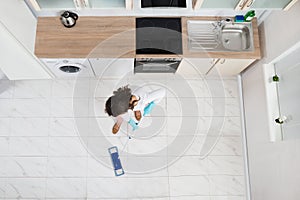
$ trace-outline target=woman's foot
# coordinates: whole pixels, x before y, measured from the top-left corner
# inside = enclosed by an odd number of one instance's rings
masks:
[[[134,111],[135,117],[137,120],[138,121],[140,121],[142,116],[141,117],[141,112],[139,111]]]
[[[120,127],[121,126],[117,123],[115,123],[112,130],[112,133],[115,134],[119,131]]]

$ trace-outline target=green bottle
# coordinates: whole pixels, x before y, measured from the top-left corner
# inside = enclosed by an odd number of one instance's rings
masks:
[[[248,11],[244,17],[244,19],[246,22],[250,22],[254,17],[255,15],[255,11],[253,10],[249,10],[251,11]]]

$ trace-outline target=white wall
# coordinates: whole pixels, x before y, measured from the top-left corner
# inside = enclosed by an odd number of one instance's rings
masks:
[[[259,27],[261,36],[262,43],[264,46],[264,58],[251,67],[242,74],[245,111],[246,128],[249,162],[249,167],[251,190],[252,200],[296,200],[300,199],[300,192],[299,188],[300,184],[300,140],[281,141],[273,143],[269,141],[266,95],[263,78],[263,65],[271,62],[287,50],[296,43],[300,41],[300,28],[299,24],[300,14],[300,2],[297,2],[293,8],[288,12],[278,11],[272,13]]]
[[[33,52],[34,48],[36,31],[36,27],[37,21],[30,11],[27,7],[23,0],[1,0],[0,13],[0,20],[14,35],[20,42],[32,52]]]
[[[36,30],[37,21],[28,8],[23,0],[1,0],[0,13],[0,45],[1,43],[0,52],[0,68],[10,80],[37,79],[47,79],[51,78],[45,66],[38,60],[34,54],[34,50]]]

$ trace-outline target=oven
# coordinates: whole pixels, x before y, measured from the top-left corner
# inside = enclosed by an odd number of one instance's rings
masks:
[[[177,70],[180,64],[182,59],[180,58],[136,58],[134,64],[134,73],[175,73]]]

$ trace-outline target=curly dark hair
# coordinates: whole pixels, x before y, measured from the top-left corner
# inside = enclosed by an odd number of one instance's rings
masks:
[[[109,97],[105,104],[105,112],[110,116],[116,117],[117,116],[121,114],[126,113],[129,108],[129,104],[131,96],[132,96],[131,90],[127,85],[117,89],[116,91],[113,91],[113,96]]]

